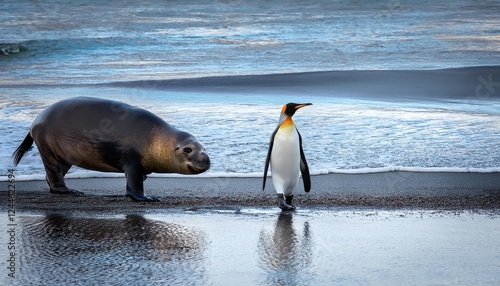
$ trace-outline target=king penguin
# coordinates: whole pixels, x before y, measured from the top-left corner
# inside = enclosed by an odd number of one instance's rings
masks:
[[[277,195],[279,207],[284,211],[295,210],[295,206],[292,203],[295,187],[299,179],[299,170],[302,175],[303,183],[306,192],[310,191],[311,186],[309,169],[305,157],[302,146],[302,138],[294,124],[292,117],[298,109],[313,104],[309,103],[298,104],[296,103],[288,103],[282,107],[279,123],[270,138],[270,143],[266,160],[263,179],[263,190],[265,187],[269,164],[271,167],[273,184],[275,188]]]

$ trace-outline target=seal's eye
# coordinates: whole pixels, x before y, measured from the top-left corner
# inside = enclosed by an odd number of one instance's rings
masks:
[[[192,149],[188,147],[187,147],[183,149],[183,152],[186,154],[188,154],[192,152]]]

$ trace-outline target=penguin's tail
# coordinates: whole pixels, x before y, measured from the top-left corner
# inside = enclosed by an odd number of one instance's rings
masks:
[[[29,132],[21,144],[14,152],[12,156],[13,158],[14,165],[17,166],[20,161],[26,152],[27,152],[32,149],[32,146],[34,141]]]

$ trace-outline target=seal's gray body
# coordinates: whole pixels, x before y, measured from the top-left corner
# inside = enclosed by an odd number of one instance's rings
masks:
[[[146,175],[153,172],[166,173],[196,174],[206,171],[210,165],[209,158],[201,144],[190,134],[176,129],[157,116],[146,110],[115,101],[84,97],[78,97],[57,102],[44,110],[34,121],[26,138],[14,154],[14,161],[16,165],[34,141],[38,147],[46,172],[50,191],[56,193],[79,193],[66,187],[63,177],[73,165],[92,170],[106,172],[124,172],[127,178],[127,195],[135,200],[156,200],[144,196],[143,181]]]

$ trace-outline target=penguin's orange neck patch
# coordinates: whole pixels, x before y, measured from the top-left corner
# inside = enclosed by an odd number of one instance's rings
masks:
[[[281,127],[286,127],[293,126],[294,124],[290,116],[289,118],[288,115],[285,120],[282,122]]]

